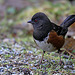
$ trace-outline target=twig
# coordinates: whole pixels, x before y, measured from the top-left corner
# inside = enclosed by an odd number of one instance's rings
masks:
[[[75,59],[75,55],[68,51],[69,50],[64,49],[64,50],[74,57]]]

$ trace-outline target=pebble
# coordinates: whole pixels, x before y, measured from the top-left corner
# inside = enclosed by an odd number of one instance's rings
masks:
[[[60,73],[55,73],[57,74],[54,73],[53,75],[63,75]]]
[[[55,63],[55,60],[51,60],[51,62]]]
[[[4,72],[4,68],[2,67],[0,67],[0,72]]]
[[[3,54],[5,52],[1,51],[0,50],[0,54]]]
[[[70,72],[75,74],[75,70],[73,70]]]
[[[34,53],[31,51],[27,51],[28,54]]]
[[[66,69],[67,69],[67,66],[65,64],[63,68]]]
[[[38,69],[35,67],[30,68],[33,70],[34,70]]]

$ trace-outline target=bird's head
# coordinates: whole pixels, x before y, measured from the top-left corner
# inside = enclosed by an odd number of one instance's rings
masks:
[[[49,26],[50,22],[51,23],[47,16],[43,13],[41,12],[37,12],[39,13],[34,14],[30,21],[27,22],[32,24],[34,29],[42,29],[48,26]]]

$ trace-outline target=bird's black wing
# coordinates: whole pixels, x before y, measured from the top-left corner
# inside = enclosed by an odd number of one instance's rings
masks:
[[[71,15],[67,17],[60,25],[62,27],[68,28],[69,26],[75,22],[75,15]]]
[[[58,35],[62,35],[65,36],[68,30],[68,27],[74,23],[75,21],[75,15],[71,15],[67,17],[60,25],[61,26],[55,25],[57,24],[52,23],[53,27],[53,31],[54,29],[56,31]]]
[[[65,36],[68,30],[68,27],[72,25],[75,21],[75,15],[71,15],[67,17],[60,25],[60,27],[62,27],[60,34]]]
[[[53,23],[52,22],[53,26],[53,30],[57,32],[58,35],[62,35],[65,36],[68,30],[69,29],[64,29],[64,28]]]

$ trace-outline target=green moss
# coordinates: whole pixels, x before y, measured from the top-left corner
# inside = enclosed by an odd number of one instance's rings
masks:
[[[6,54],[5,57],[6,58],[8,58],[12,56],[10,54]]]

